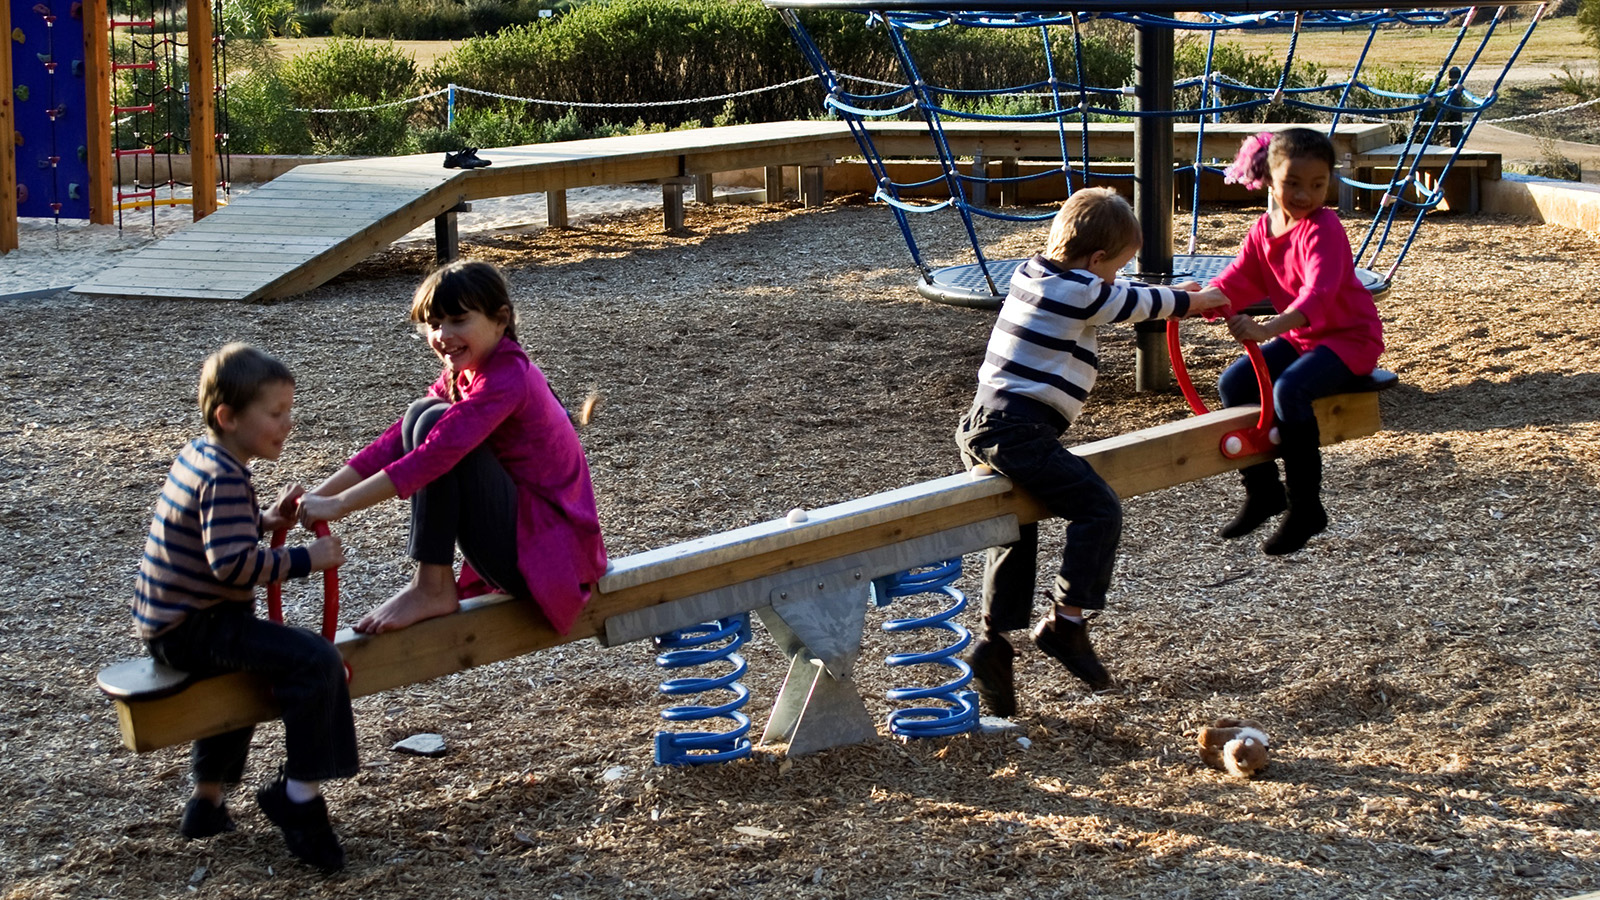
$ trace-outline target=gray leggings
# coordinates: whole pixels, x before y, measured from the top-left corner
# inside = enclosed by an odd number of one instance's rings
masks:
[[[411,498],[411,527],[408,551],[411,558],[423,564],[453,565],[455,549],[458,543],[467,562],[487,581],[507,593],[526,598],[530,593],[517,565],[517,487],[489,447],[480,444],[449,471],[421,488]],[[420,445],[451,404],[438,397],[426,397],[413,402],[403,418],[403,443],[408,452]]]

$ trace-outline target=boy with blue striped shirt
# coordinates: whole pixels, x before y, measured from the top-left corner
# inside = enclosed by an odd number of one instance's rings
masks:
[[[256,672],[267,680],[283,709],[287,761],[279,778],[256,795],[263,812],[282,829],[293,855],[327,871],[343,867],[344,852],[332,830],[319,787],[321,780],[355,775],[358,768],[354,725],[342,659],[335,646],[316,633],[258,619],[254,615],[254,587],[337,567],[344,561],[340,539],[328,535],[302,548],[261,547],[263,533],[292,525],[302,487],[286,487],[269,510],[259,509],[248,463],[257,458],[278,459],[292,425],[294,378],[280,361],[250,346],[232,343],[209,357],[202,370],[198,397],[208,431],[181,451],[158,498],[138,577],[133,612],[137,631],[157,661],[201,677],[232,671]],[[225,787],[241,781],[253,726],[195,741],[190,766],[195,788],[182,817],[180,833],[194,840],[235,829],[223,799]]]
[[[1085,189],[1072,194],[1055,217],[1045,250],[1018,267],[990,337],[973,406],[960,423],[956,437],[967,466],[983,465],[1009,478],[1069,524],[1062,563],[1053,588],[1054,612],[1032,630],[1035,644],[1096,691],[1113,685],[1089,641],[1082,611],[1104,609],[1122,526],[1120,503],[1113,490],[1087,463],[1064,447],[1059,439],[1081,411],[1098,373],[1097,329],[1102,325],[1174,317],[1227,306],[1227,297],[1191,282],[1168,288],[1125,281],[1116,276],[1142,246],[1141,228],[1129,203],[1111,189]],[[968,657],[980,696],[991,714],[1008,717],[1017,711],[1012,672],[1015,653],[1004,632],[1029,627],[1036,581],[1037,525],[1022,525],[1017,543],[989,550],[984,579],[984,634]]]

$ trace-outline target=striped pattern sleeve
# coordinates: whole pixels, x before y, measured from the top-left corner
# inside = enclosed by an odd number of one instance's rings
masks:
[[[140,636],[149,638],[176,624],[190,613],[223,602],[253,602],[255,585],[309,574],[310,554],[304,547],[271,549],[261,546],[260,515],[249,471],[225,450],[203,439],[196,439],[179,454],[158,497],[138,577],[132,613]]]
[[[1097,329],[1103,325],[1169,317],[1187,313],[1190,300],[1186,292],[1122,281],[1107,282],[1083,270],[1067,270],[1038,255],[1017,269],[992,334],[979,375],[978,401],[989,408],[1037,410],[1042,403],[1061,427],[1075,420],[1094,385],[1098,370]]]

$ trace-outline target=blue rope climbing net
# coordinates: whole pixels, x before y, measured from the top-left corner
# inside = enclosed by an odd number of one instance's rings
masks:
[[[1387,271],[1375,277],[1386,287],[1414,241],[1425,215],[1444,201],[1443,185],[1478,120],[1494,104],[1502,83],[1536,26],[1543,4],[1520,29],[1510,23],[1509,4],[1496,8],[1312,9],[1292,0],[1269,11],[1250,11],[1248,0],[1234,12],[1196,9],[1179,2],[1146,3],[1138,13],[1110,0],[1081,0],[1075,5],[997,1],[971,6],[902,0],[895,9],[847,0],[766,0],[782,17],[826,89],[824,108],[850,125],[877,186],[875,198],[891,208],[923,280],[932,278],[912,228],[912,217],[950,211],[960,216],[976,262],[992,293],[1004,294],[1004,282],[992,275],[979,234],[979,220],[1046,221],[1054,212],[995,208],[977,199],[1033,181],[1056,179],[1068,195],[1093,180],[1136,178],[1123,167],[1096,166],[1089,153],[1093,124],[1159,118],[1196,125],[1195,155],[1186,161],[1171,160],[1173,173],[1192,175],[1188,251],[1193,254],[1200,223],[1201,177],[1220,174],[1238,148],[1238,133],[1206,143],[1220,122],[1286,110],[1308,127],[1325,126],[1331,137],[1343,122],[1388,123],[1396,157],[1388,182],[1362,182],[1347,170],[1336,174],[1348,188],[1382,193],[1355,258],[1369,270],[1387,262]],[[1147,109],[1129,84],[1097,84],[1085,71],[1085,28],[1092,19],[1114,20],[1143,29],[1186,33],[1205,43],[1202,73],[1173,81],[1170,106]],[[937,62],[918,58],[919,35],[943,29],[1028,29],[1037,33],[1041,57],[1035,80],[996,87],[941,83],[929,71]],[[962,165],[949,139],[952,122],[1053,124],[1059,164],[1031,173],[991,175],[987,165]],[[834,70],[796,12],[802,9],[856,10],[868,28],[880,32],[899,68],[900,82],[854,78]],[[1386,36],[1412,27],[1455,27],[1456,35],[1443,59],[1411,77],[1411,91],[1387,88],[1372,73]],[[1246,84],[1223,74],[1216,65],[1219,35],[1266,29],[1287,34],[1281,66],[1270,83]],[[1360,30],[1367,32],[1359,57],[1347,76],[1311,85],[1296,77],[1303,33]],[[873,133],[878,122],[920,122],[927,129],[928,155],[940,163],[938,175],[918,182],[893,179]],[[1489,88],[1469,91],[1466,79],[1490,70]],[[1422,178],[1423,152],[1436,179]],[[933,188],[941,199],[922,199]]]

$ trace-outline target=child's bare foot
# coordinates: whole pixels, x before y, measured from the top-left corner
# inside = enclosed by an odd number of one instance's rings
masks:
[[[453,613],[459,609],[459,597],[450,567],[436,566],[421,566],[409,585],[359,621],[353,628],[357,633],[376,634],[401,629],[420,621]]]

